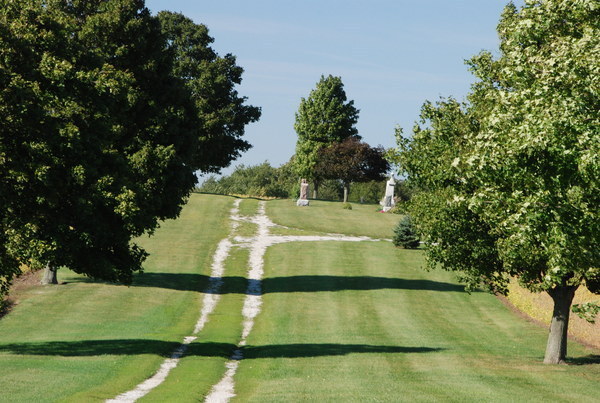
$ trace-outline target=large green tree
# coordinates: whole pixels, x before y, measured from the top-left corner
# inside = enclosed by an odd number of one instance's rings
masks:
[[[421,193],[415,196],[410,208],[427,243],[430,262],[451,270],[458,270],[470,285],[483,284],[495,291],[505,292],[507,283],[512,276],[530,290],[548,293],[555,302],[544,363],[559,363],[567,356],[567,333],[571,304],[576,289],[584,283],[592,292],[600,293],[600,80],[600,6],[597,1],[547,0],[527,0],[520,10],[510,3],[505,9],[498,27],[501,44],[498,59],[485,51],[468,62],[478,79],[465,106],[449,100],[423,106],[421,125],[417,126],[412,139],[399,138],[398,162]]]
[[[20,262],[35,267],[47,266],[48,281],[56,281],[56,268],[63,266],[92,277],[113,281],[130,282],[134,272],[140,270],[147,253],[130,240],[135,237],[154,230],[161,220],[176,217],[196,182],[195,170],[211,171],[227,165],[246,145],[231,140],[228,147],[218,148],[209,139],[217,137],[240,138],[236,112],[217,122],[220,106],[200,107],[201,103],[213,99],[221,106],[228,94],[193,91],[194,82],[200,75],[207,81],[236,81],[233,76],[207,66],[221,61],[203,41],[197,45],[206,47],[205,74],[181,74],[178,68],[185,51],[175,48],[176,34],[168,38],[169,30],[150,14],[141,0],[50,1],[0,0],[0,178],[0,220],[2,243],[0,249],[0,283],[5,287],[17,272]],[[258,119],[258,110],[239,118],[241,123]],[[232,136],[219,128],[227,124],[236,127]],[[233,91],[231,101],[240,103]],[[224,63],[233,71],[236,65]]]
[[[198,169],[204,172],[218,172],[252,146],[242,138],[247,124],[258,120],[261,113],[260,108],[245,104],[247,97],[240,97],[235,87],[241,83],[243,68],[237,65],[235,56],[228,54],[220,56],[209,46],[214,40],[209,34],[207,27],[202,24],[197,24],[182,14],[163,11],[157,14],[162,31],[166,37],[168,50],[173,53],[174,59],[173,72],[175,76],[185,81],[196,107],[200,124],[200,135],[195,158]]]
[[[295,165],[297,174],[301,177],[312,180],[314,184],[314,196],[315,198],[319,183],[322,179],[314,169],[318,159],[319,150],[330,145],[335,142],[341,142],[350,137],[361,139],[355,126],[358,119],[359,110],[354,107],[354,101],[348,101],[341,78],[330,75],[321,77],[314,90],[310,92],[308,98],[302,98],[297,113],[294,127],[298,137],[295,156]]]

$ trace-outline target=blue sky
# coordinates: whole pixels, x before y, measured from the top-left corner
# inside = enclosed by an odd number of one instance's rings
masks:
[[[248,98],[248,103],[262,107],[262,116],[259,122],[247,126],[245,138],[254,146],[222,173],[228,174],[238,164],[253,165],[268,160],[274,167],[285,163],[294,153],[296,137],[293,127],[296,112],[302,97],[307,97],[321,76],[331,74],[342,78],[348,98],[353,100],[360,113],[357,128],[365,141],[372,145],[394,146],[394,129],[398,124],[409,134],[424,101],[450,96],[463,100],[473,80],[463,61],[483,50],[497,51],[498,45],[496,28],[502,9],[508,3],[502,0],[295,0],[215,0],[211,1],[147,0],[145,5],[154,13],[163,10],[180,12],[199,23],[205,24],[214,40],[213,48],[220,54],[233,53],[245,71],[239,93]]]

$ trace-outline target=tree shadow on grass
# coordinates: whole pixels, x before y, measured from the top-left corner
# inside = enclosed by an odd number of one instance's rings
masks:
[[[464,286],[456,284],[420,279],[410,279],[364,276],[339,276],[316,275],[295,276],[266,278],[261,281],[262,294],[277,293],[304,292],[331,292],[351,290],[364,291],[389,289],[452,292],[464,292]],[[206,291],[211,280],[209,276],[197,274],[171,273],[142,273],[135,276],[132,286],[143,287],[153,287],[185,291]],[[249,280],[243,277],[235,276],[227,276],[220,278],[212,278],[212,281],[220,281],[219,290],[207,292],[222,294],[246,294]],[[81,282],[90,282],[94,280],[83,278]]]
[[[586,355],[588,356],[578,357],[574,357],[568,358],[566,359],[566,363],[572,365],[581,365],[600,364],[600,355]]]
[[[114,355],[130,355],[153,354],[168,358],[181,344],[176,342],[140,339],[118,339],[116,340],[58,341],[30,343],[20,343],[0,344],[0,353],[7,353],[21,355],[62,356],[68,357]],[[357,344],[311,343],[313,344],[292,344],[253,346],[247,346],[240,348],[245,359],[276,358],[296,358],[330,356],[339,356],[357,353],[425,353],[445,350],[441,348],[419,347],[389,346]],[[205,342],[203,343],[191,343],[185,352],[185,356],[197,356],[229,358],[238,347],[234,344],[224,343]]]
[[[339,276],[317,275],[304,275],[302,276],[278,277],[263,279],[263,285],[264,293],[299,292],[312,292],[335,291],[356,290],[361,291],[389,289],[406,290],[441,291],[450,292],[464,292],[464,286],[455,284],[421,279],[408,279],[367,276]]]
[[[352,344],[314,344],[285,344],[281,345],[249,346],[242,348],[244,359],[273,358],[300,358],[311,357],[334,356],[340,356],[358,353],[424,353],[435,352],[445,350],[441,348],[421,347],[389,346],[377,345]]]

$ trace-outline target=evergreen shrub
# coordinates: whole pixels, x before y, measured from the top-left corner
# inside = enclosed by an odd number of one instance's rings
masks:
[[[393,244],[398,247],[402,247],[406,249],[413,249],[418,248],[420,243],[420,239],[415,230],[412,223],[411,217],[405,214],[398,223],[394,230]]]

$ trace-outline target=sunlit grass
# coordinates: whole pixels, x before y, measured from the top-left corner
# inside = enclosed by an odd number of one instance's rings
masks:
[[[245,216],[247,217],[252,216],[256,214],[259,203],[259,200],[252,198],[248,198],[250,199],[244,199],[240,202],[239,209],[239,213],[241,216]]]
[[[225,361],[229,358],[240,338],[242,325],[242,308],[246,283],[245,279],[248,256],[248,249],[234,248],[227,261],[226,270],[227,275],[221,289],[221,299],[215,310],[196,341],[191,344],[186,355],[182,359],[178,367],[171,372],[167,381],[155,389],[140,401],[165,402],[169,401],[188,402],[197,401],[209,392],[213,385],[219,381],[225,370]]]
[[[342,209],[342,202],[334,202],[315,200],[311,200],[309,207],[298,207],[293,200],[274,200],[267,203],[267,213],[276,224],[306,230],[324,233],[339,233],[351,235],[363,235],[376,238],[393,238],[393,228],[402,216],[394,214],[378,212],[380,206],[372,204],[352,204],[353,210]]]
[[[508,300],[518,309],[538,321],[545,324],[549,324],[552,316],[553,306],[553,302],[550,296],[546,292],[537,293],[533,293],[520,286],[517,281],[513,280],[509,286]],[[571,312],[569,324],[569,335],[580,339],[600,349],[600,317],[598,317],[595,323],[590,323]],[[600,303],[600,296],[593,294],[583,286],[579,286],[572,304],[579,304],[589,302],[593,302]]]
[[[388,241],[358,242],[291,242],[270,247],[266,253],[263,305],[247,344],[236,378],[237,401],[597,401],[598,353],[571,342],[569,355],[572,365],[550,366],[542,364],[547,330],[519,318],[494,297],[482,292],[466,294],[450,272],[422,270],[423,258],[420,250],[397,249]],[[152,255],[132,287],[93,282],[70,272],[58,273],[63,285],[30,288],[12,312],[0,322],[0,366],[8,369],[0,373],[0,401],[100,401],[131,389],[155,372],[160,364],[192,330],[201,310],[203,291],[209,282],[211,258],[218,242],[230,234],[229,214],[234,198],[195,194],[179,220],[165,223],[154,237],[141,240]],[[198,338],[166,380],[141,401],[199,401],[224,374],[226,361],[239,341],[242,323],[241,309],[247,286],[248,249],[234,247],[227,261],[220,302]],[[293,235],[333,233],[389,238],[400,215],[376,213],[376,205],[353,205],[353,210],[342,210],[341,203],[312,201],[310,207],[296,207],[292,200],[267,201],[267,213],[277,223],[288,227],[271,227],[271,233]],[[240,216],[252,216],[257,212],[258,200],[246,199],[240,203]],[[234,235],[251,236],[256,230],[256,224],[241,224]]]
[[[421,270],[422,256],[420,251],[397,249],[386,243],[317,242],[277,245],[267,252],[263,310],[248,341],[249,358],[241,362],[237,380],[238,401],[474,401],[593,401],[598,398],[596,381],[600,378],[600,368],[596,365],[547,366],[542,364],[547,331],[517,317],[492,296],[482,292],[466,294],[450,273],[440,271],[428,272]],[[570,355],[584,363],[593,352],[572,344]]]
[[[0,321],[0,366],[11,370],[0,371],[0,396],[11,401],[54,401],[60,399],[83,401],[114,397],[153,374],[163,360],[183,338],[191,333],[199,312],[201,300],[200,291],[206,286],[213,252],[218,241],[229,233],[229,211],[233,202],[232,198],[194,194],[178,220],[165,222],[152,238],[144,238],[139,241],[151,254],[145,265],[145,273],[137,276],[132,287],[95,282],[64,270],[59,270],[59,281],[67,283],[56,286],[37,287],[30,289],[11,313]],[[28,353],[28,347],[36,347],[35,351]]]
[[[242,221],[240,222],[239,222],[234,234],[236,236],[247,238],[255,235],[258,228],[256,224],[250,222]]]

